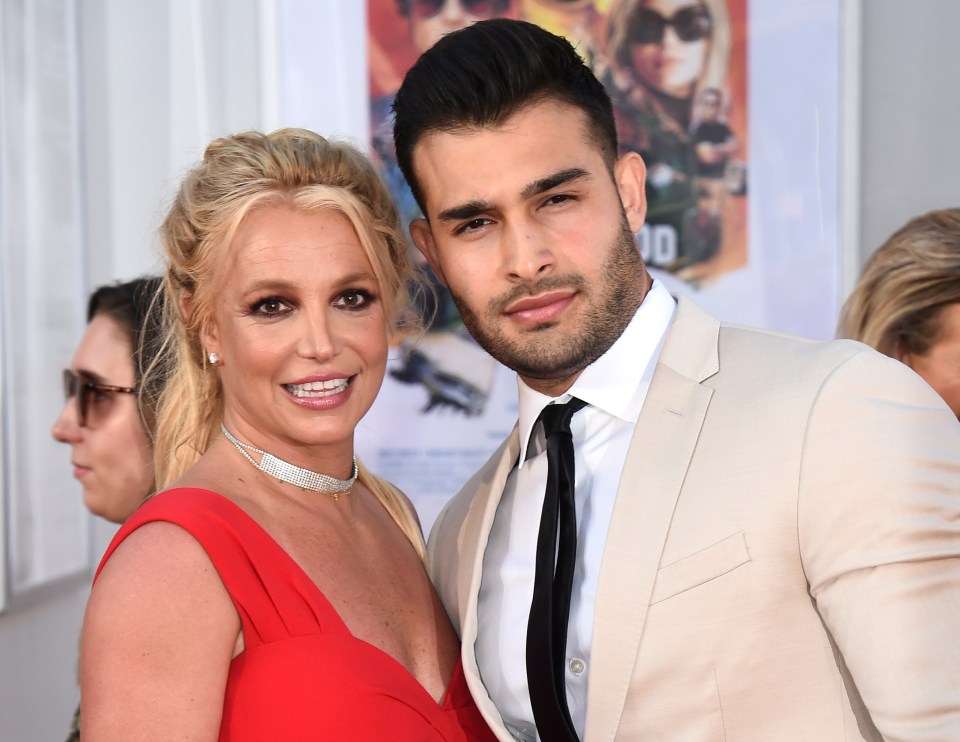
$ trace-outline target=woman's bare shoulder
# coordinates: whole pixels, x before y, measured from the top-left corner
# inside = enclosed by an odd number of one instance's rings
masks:
[[[85,737],[88,723],[97,726],[97,738],[114,738],[123,730],[164,730],[170,738],[218,728],[227,675],[240,631],[240,620],[231,599],[203,547],[185,530],[169,522],[153,521],[138,527],[120,543],[101,571],[88,602],[84,623],[81,657],[81,678]]]

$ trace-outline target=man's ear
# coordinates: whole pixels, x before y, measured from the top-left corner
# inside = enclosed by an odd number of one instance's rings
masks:
[[[411,222],[409,229],[414,243],[424,257],[438,279],[445,287],[447,284],[439,263],[436,246],[429,223],[425,218],[417,218]]]
[[[631,230],[635,233],[639,231],[644,223],[647,206],[645,190],[646,168],[641,156],[635,152],[628,152],[620,157],[615,165],[614,178]]]

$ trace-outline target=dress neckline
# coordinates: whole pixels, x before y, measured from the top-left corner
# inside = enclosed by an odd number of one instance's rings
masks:
[[[458,651],[457,660],[439,701],[433,697],[411,671],[401,662],[384,650],[352,633],[330,601],[295,559],[275,540],[273,536],[239,505],[219,492],[199,487],[177,487],[163,492],[189,491],[205,493],[238,515],[247,528],[256,534],[261,542],[278,554],[279,558],[289,564],[304,593],[324,617],[333,617],[340,632],[357,642],[373,650],[402,671],[429,702],[441,710],[446,710],[445,705],[449,698],[451,689],[458,680],[458,674],[463,676],[462,657]]]

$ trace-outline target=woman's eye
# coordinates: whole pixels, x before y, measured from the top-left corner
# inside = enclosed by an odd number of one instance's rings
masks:
[[[254,313],[265,315],[277,315],[285,312],[288,308],[285,301],[277,297],[269,297],[255,303],[252,308]]]
[[[341,294],[335,304],[347,309],[359,309],[364,308],[373,300],[373,296],[369,292],[362,290],[350,290]]]

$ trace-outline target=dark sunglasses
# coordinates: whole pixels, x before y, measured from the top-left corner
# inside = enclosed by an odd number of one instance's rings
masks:
[[[700,41],[710,34],[712,29],[712,20],[706,8],[698,5],[691,5],[682,8],[668,18],[653,10],[641,9],[631,17],[628,39],[632,42],[639,44],[658,44],[662,42],[667,26],[672,26],[679,39],[685,42]]]
[[[136,394],[137,390],[133,388],[98,383],[86,374],[77,373],[65,368],[63,372],[64,395],[66,402],[75,397],[77,406],[78,424],[82,427],[96,427],[96,423],[102,420],[109,408],[113,393]]]
[[[460,3],[466,12],[476,17],[489,18],[502,14],[508,8],[509,0],[460,0]],[[422,20],[432,18],[438,14],[448,0],[409,0],[415,17]]]

